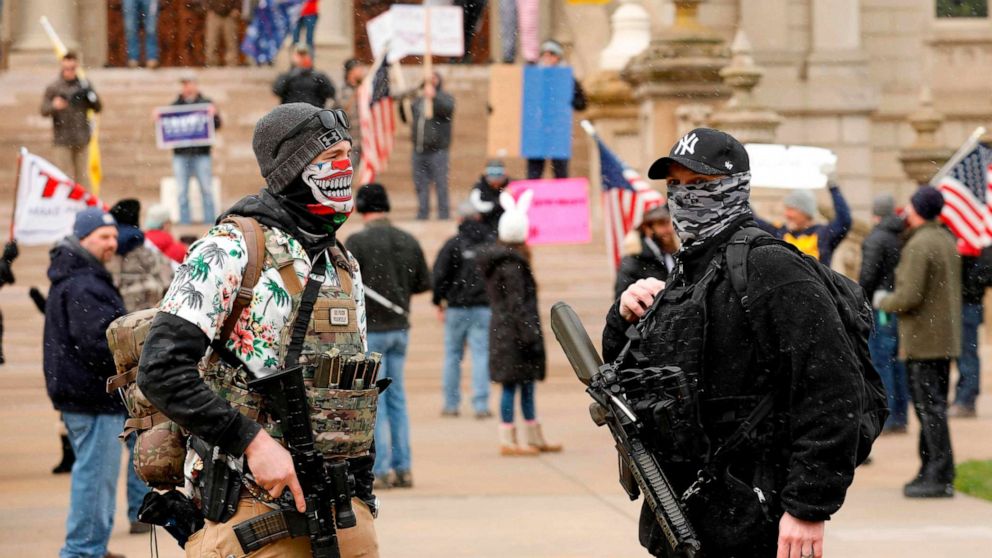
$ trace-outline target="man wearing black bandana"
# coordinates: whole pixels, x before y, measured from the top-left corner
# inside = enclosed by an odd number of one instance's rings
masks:
[[[359,355],[367,352],[364,288],[357,262],[336,239],[336,232],[353,211],[351,148],[348,119],[341,110],[323,110],[303,102],[278,106],[257,122],[252,145],[266,186],[257,194],[238,201],[205,236],[195,243],[162,302],[145,341],[136,381],[145,395],[167,417],[192,434],[186,458],[186,486],[208,521],[184,543],[188,557],[237,555],[311,557],[309,538],[300,534],[299,517],[307,507],[291,454],[283,446],[270,409],[260,396],[246,390],[248,382],[298,364],[303,365],[315,442],[326,463],[346,461],[357,525],[336,530],[341,557],[378,557],[378,548],[373,521],[378,503],[372,492],[374,449],[372,439],[377,391],[359,379],[352,386],[320,385],[314,371],[324,354]],[[208,515],[210,493],[205,460],[217,464],[218,456],[232,471],[235,514],[222,507],[219,518]],[[239,294],[249,271],[250,232],[224,218],[234,216],[254,218],[264,239],[264,250],[256,262],[263,268],[249,296]],[[262,546],[247,546],[231,529],[268,513],[281,513],[285,520],[250,525]],[[230,329],[224,327],[237,299],[249,300]],[[353,407],[339,407],[331,392],[347,392]],[[339,408],[358,409],[344,417],[325,411]],[[297,320],[307,300],[313,313]]]
[[[796,252],[776,243],[753,245],[746,259],[748,314],[724,264],[726,247],[739,229],[755,226],[749,203],[750,169],[746,150],[734,137],[716,130],[699,128],[680,138],[669,154],[653,163],[648,177],[667,180],[670,212],[683,245],[667,283],[645,278],[628,288],[609,312],[603,336],[603,356],[609,363],[622,352],[630,325],[638,324],[643,339],[641,347],[651,366],[677,365],[687,372],[699,408],[699,423],[705,444],[699,454],[679,456],[683,460],[663,465],[699,536],[705,555],[722,557],[821,558],[825,521],[840,508],[853,477],[859,428],[861,379],[857,359],[845,336],[840,315],[824,285]],[[774,406],[743,444],[715,459],[712,454],[768,395]],[[654,556],[669,556],[668,546],[650,510],[645,505],[640,522],[640,541]],[[709,481],[694,484],[707,462],[714,473]]]

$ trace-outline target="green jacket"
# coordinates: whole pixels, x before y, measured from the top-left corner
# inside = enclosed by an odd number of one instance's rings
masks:
[[[930,360],[954,358],[960,355],[962,318],[961,279],[961,262],[953,236],[938,223],[929,222],[912,231],[903,249],[896,271],[895,291],[880,302],[880,310],[899,314],[900,357],[912,360]]]

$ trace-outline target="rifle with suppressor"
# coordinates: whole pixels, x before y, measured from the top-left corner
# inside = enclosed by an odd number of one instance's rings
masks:
[[[304,514],[313,558],[341,558],[335,526],[342,529],[353,527],[357,524],[357,519],[352,509],[346,461],[336,462],[326,465],[322,453],[316,449],[310,417],[302,366],[296,366],[250,382],[249,388],[264,395],[267,399],[267,408],[282,428],[285,443],[292,456],[296,473],[303,491],[306,507]],[[285,515],[299,512],[284,511]]]
[[[604,364],[574,310],[564,302],[557,302],[551,309],[551,327],[577,376],[587,387],[586,391],[594,401],[589,407],[592,419],[597,426],[607,425],[614,438],[621,463],[621,483],[631,500],[638,498],[638,489],[644,496],[675,555],[687,558],[698,558],[702,556],[700,543],[670,483],[661,468],[657,459],[644,445],[643,423],[638,417],[617,379],[613,366]],[[636,484],[628,482],[632,476]]]

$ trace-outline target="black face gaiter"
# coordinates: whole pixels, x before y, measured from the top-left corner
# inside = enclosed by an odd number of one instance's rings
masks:
[[[300,239],[308,253],[318,252],[334,244],[336,231],[344,222],[337,223],[333,215],[323,216],[312,213],[307,206],[317,203],[310,191],[309,187],[298,176],[286,189],[284,194],[279,194],[275,196],[286,210],[294,219],[297,226],[303,234]]]

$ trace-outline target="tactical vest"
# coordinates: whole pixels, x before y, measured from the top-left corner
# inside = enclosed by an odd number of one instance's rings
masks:
[[[341,361],[364,353],[353,292],[352,277],[356,270],[351,268],[342,249],[336,246],[328,251],[331,258],[308,325],[299,362],[303,367],[316,445],[327,460],[367,456],[372,444],[378,395],[377,389],[345,390],[314,386],[314,378],[318,356],[329,353]],[[249,372],[243,367],[233,367],[214,350],[199,362],[202,377],[215,392],[243,414],[262,425],[270,435],[280,441],[282,436],[278,425],[266,411],[261,396],[247,390]],[[278,337],[280,341],[278,356],[280,365],[284,362],[290,342],[293,324],[299,311],[304,285],[293,266],[294,260],[287,247],[279,242],[269,228],[265,228],[265,268],[277,270],[284,284],[285,295],[290,297],[292,310]]]

